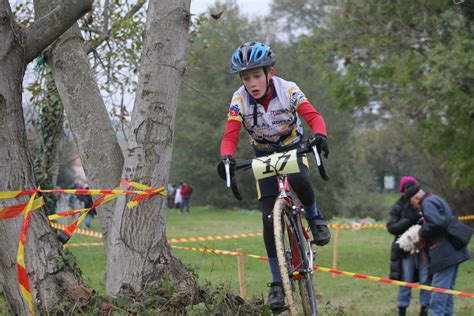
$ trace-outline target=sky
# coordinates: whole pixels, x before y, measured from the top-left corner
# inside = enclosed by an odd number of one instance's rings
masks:
[[[236,4],[237,3],[242,13],[252,16],[255,15],[267,15],[270,11],[270,5],[272,2],[272,0],[236,0]],[[216,0],[191,0],[191,13],[196,14],[196,15],[206,11],[208,7],[210,7]]]

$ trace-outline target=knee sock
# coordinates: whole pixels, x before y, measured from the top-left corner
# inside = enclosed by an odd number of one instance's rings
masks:
[[[279,269],[278,262],[276,257],[268,257],[268,261],[272,275],[272,282],[277,282],[281,283],[281,277]]]
[[[303,205],[305,212],[305,218],[309,220],[310,219],[314,218],[320,215],[319,211],[317,207],[316,202],[313,203],[313,204],[309,206]]]

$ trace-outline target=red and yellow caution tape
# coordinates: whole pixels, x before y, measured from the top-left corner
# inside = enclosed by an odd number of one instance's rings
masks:
[[[29,310],[32,315],[35,315],[30,288],[26,266],[24,252],[25,254],[25,248],[26,238],[33,206],[35,200],[36,192],[33,192],[28,203],[26,204],[24,212],[24,218],[21,231],[17,255],[17,264],[18,280],[21,292],[26,301],[28,305]]]
[[[474,293],[470,293],[447,289],[429,286],[383,278],[377,277],[356,273],[349,272],[335,269],[331,269],[318,266],[313,266],[313,270],[318,271],[341,275],[377,282],[382,283],[408,287],[443,293],[450,294],[458,296],[474,298]],[[186,247],[178,246],[172,246],[173,248],[186,250],[224,255],[241,256],[245,256],[265,261],[269,259],[266,257],[240,252],[231,251],[214,249],[206,248]]]
[[[63,245],[66,247],[81,247],[98,246],[102,246],[105,244],[101,242],[96,242],[98,243],[78,243],[76,244],[70,243]]]
[[[172,243],[193,242],[203,241],[224,240],[241,238],[258,237],[263,236],[263,234],[261,233],[244,233],[240,234],[236,234],[217,236],[212,236],[194,237],[180,238],[176,238],[168,239],[168,242]]]
[[[400,281],[384,278],[377,277],[361,274],[343,271],[342,270],[332,269],[317,266],[313,266],[313,270],[325,272],[334,274],[343,275],[355,278],[363,279],[387,284],[391,284],[413,288],[421,289],[431,291],[449,294],[466,297],[474,298],[474,293],[469,293],[447,289],[412,283]]]
[[[236,234],[217,236],[204,236],[192,237],[174,238],[168,239],[169,244],[170,243],[197,242],[206,241],[235,239],[239,238],[260,237],[264,235],[261,233],[243,233],[241,234]],[[100,238],[102,238],[102,233],[97,231],[84,229],[80,228],[76,228],[75,233],[82,235]],[[68,226],[52,221],[50,223],[52,227],[63,230],[67,229]],[[58,218],[52,215],[48,217],[50,220]],[[81,212],[84,210],[77,210]],[[75,212],[74,210],[69,212]]]
[[[93,237],[102,238],[103,236],[101,232],[93,231],[94,230],[89,230],[77,227],[75,233],[79,234]],[[67,229],[68,226],[62,224],[56,223],[58,222],[51,221],[50,223],[52,227],[58,229],[63,230]]]
[[[184,237],[167,239],[169,243],[198,242],[208,241],[223,240],[236,239],[241,238],[260,237],[264,234],[258,231],[257,233],[246,233],[225,235],[209,236]],[[380,225],[378,227],[386,226],[383,224],[370,224],[370,227],[360,227],[363,226],[368,226],[366,225],[334,225],[330,224],[329,227],[336,228],[346,229],[361,228],[372,228],[376,225]],[[77,228],[76,233],[83,235],[97,237],[102,239],[102,233],[90,230],[83,229]],[[65,229],[66,225],[62,225],[55,222],[51,222],[51,225],[56,228]],[[473,214],[468,216],[459,217],[460,220],[466,220],[474,218]],[[49,216],[50,219],[55,219],[66,213],[64,213]],[[78,210],[76,211],[69,211],[72,212],[81,212],[84,210]]]
[[[31,195],[34,193],[39,192],[36,190],[28,189],[30,190],[14,191],[10,191],[0,192],[0,199],[6,199],[18,197],[26,195]]]
[[[330,224],[327,226],[331,229],[357,229],[376,228],[385,228],[386,226],[386,224],[382,224],[378,223],[380,224],[354,224],[346,225]]]
[[[116,198],[116,195],[103,195],[94,201],[93,205],[89,208],[84,209],[75,211],[68,211],[71,213],[83,213],[77,219],[63,230],[61,232],[58,237],[60,241],[64,244],[69,240],[77,229],[78,225],[84,220],[88,212],[104,203],[110,202],[112,200]],[[48,217],[50,219],[56,215],[52,215]]]
[[[141,201],[153,195],[160,194],[166,196],[167,194],[163,187],[161,188],[155,189],[146,185],[136,182],[130,181],[126,179],[121,179],[121,180],[120,184],[123,186],[127,186],[137,188],[147,193],[133,199],[129,202],[128,201],[127,206],[130,208],[135,207]]]
[[[217,236],[209,236],[181,238],[174,238],[168,239],[168,242],[174,244],[174,243],[193,242],[197,242],[219,240],[225,240],[241,238],[258,237],[264,236],[262,233],[244,233],[240,234],[236,234]],[[102,233],[97,231],[84,229],[78,227],[75,232],[76,233],[82,235],[100,238],[102,238]],[[53,222],[50,222],[51,226],[58,229],[65,230],[68,226],[51,221]],[[52,219],[51,217],[48,218]]]
[[[51,215],[47,216],[50,221],[58,219],[65,217],[74,216],[72,215],[80,214],[84,212],[86,212],[90,209],[81,209],[77,210],[72,210],[64,212]]]
[[[333,269],[317,266],[313,266],[313,270],[334,274],[347,276],[381,283],[390,284],[431,291],[455,295],[458,296],[474,298],[474,294],[470,293],[424,285],[383,278],[356,273]],[[269,260],[267,257],[255,255],[249,253],[215,249],[204,247],[189,247],[172,245],[172,248],[191,251],[209,253],[221,255],[240,256],[244,256],[265,261]],[[92,246],[103,246],[103,243],[82,243],[78,244],[68,244],[67,247]]]
[[[27,195],[31,195],[29,202],[0,208],[0,219],[6,219],[24,215],[17,254],[17,260],[18,280],[22,295],[27,303],[31,314],[35,315],[25,261],[24,255],[26,238],[30,220],[31,212],[39,209],[44,205],[44,201],[42,197],[35,199],[37,193],[63,193],[87,195],[102,195],[95,200],[91,208],[77,210],[73,210],[60,214],[51,215],[49,218],[51,220],[76,214],[81,214],[70,226],[65,226],[58,238],[64,243],[68,241],[72,235],[78,228],[78,226],[87,215],[89,211],[97,207],[114,199],[119,195],[126,194],[135,194],[139,196],[131,200],[127,205],[130,208],[134,207],[141,201],[153,195],[159,194],[165,196],[167,193],[163,187],[156,189],[134,182],[122,179],[121,183],[128,186],[142,189],[142,191],[122,190],[73,189],[57,189],[51,190],[31,189],[27,190],[0,192],[0,199],[4,199],[15,198]]]
[[[26,209],[26,207],[29,202],[25,203],[23,203],[16,205],[0,208],[0,219],[6,219],[15,217],[20,215],[24,213]],[[34,200],[31,207],[31,211],[38,209],[44,205],[44,201],[43,196],[39,198]]]
[[[470,220],[474,219],[474,215],[466,215],[464,216],[460,216],[456,217],[459,218],[457,219],[461,221]]]

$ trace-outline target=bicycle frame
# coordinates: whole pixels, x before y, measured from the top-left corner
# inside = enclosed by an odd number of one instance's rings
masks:
[[[298,215],[300,218],[295,224],[297,225],[301,225],[301,215],[304,212],[300,205],[296,205],[294,198],[291,196],[290,191],[287,175],[278,175],[277,177],[279,192],[277,199],[285,199],[291,208],[292,215],[295,219]],[[309,258],[307,265],[302,272],[307,273],[313,273],[312,264],[314,261],[314,252],[310,251],[308,254]],[[299,251],[295,237],[287,226],[286,229],[291,239],[291,248],[292,252],[298,253]],[[297,228],[303,230],[304,237],[308,245],[308,249],[312,249],[311,239],[306,229],[305,230],[302,226]],[[297,268],[301,266],[301,262],[296,262],[292,261],[293,268]],[[297,255],[298,256],[292,256],[293,259],[301,257]]]
[[[273,211],[275,239],[280,272],[284,289],[288,302],[288,307],[292,315],[298,315],[297,306],[294,294],[297,295],[293,287],[290,283],[296,281],[299,287],[300,302],[306,315],[317,315],[314,286],[311,278],[316,251],[313,249],[311,239],[307,231],[303,226],[301,218],[304,212],[298,200],[294,197],[289,185],[288,174],[299,172],[298,158],[310,152],[314,152],[319,173],[324,180],[329,179],[316,146],[304,147],[286,152],[276,153],[266,156],[238,162],[233,166],[235,170],[252,168],[256,180],[276,176],[279,191]],[[218,168],[225,171],[227,187],[231,187],[234,195],[238,200],[242,200],[235,179],[231,178],[231,159],[225,159]]]

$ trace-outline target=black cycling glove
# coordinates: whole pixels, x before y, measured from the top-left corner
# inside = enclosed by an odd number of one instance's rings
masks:
[[[227,160],[228,159],[230,163],[229,168],[231,180],[231,183],[236,180],[235,179],[234,175],[235,165],[236,165],[235,161],[232,157],[224,156],[223,158],[222,156],[222,161],[218,164],[217,169],[219,176],[224,180],[226,180],[225,164],[225,160]]]
[[[328,145],[326,136],[318,133],[313,136],[315,137],[311,139],[309,143],[309,146],[313,146],[316,145],[318,152],[319,153],[323,152],[325,158],[328,158],[329,154],[329,147]]]

